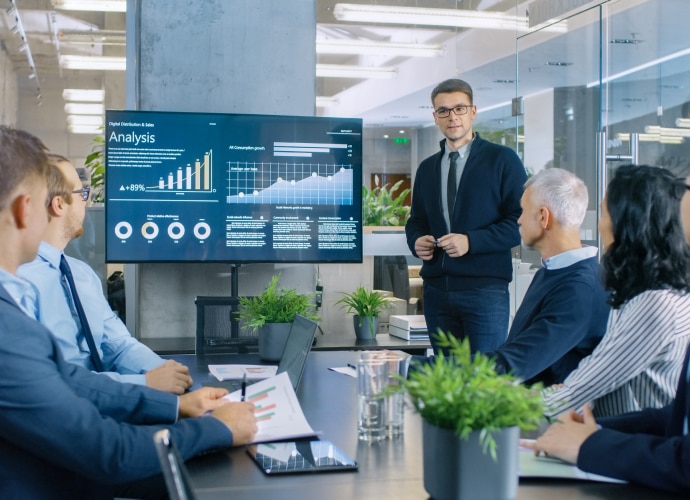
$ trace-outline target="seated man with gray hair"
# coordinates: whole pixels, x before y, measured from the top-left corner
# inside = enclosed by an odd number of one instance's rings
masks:
[[[579,233],[588,205],[588,191],[582,180],[566,170],[553,168],[543,170],[528,180],[521,200],[522,214],[518,220],[523,245],[539,251],[543,266],[535,275],[514,318],[507,340],[494,351],[485,354],[496,359],[496,367],[499,372],[512,372],[528,384],[539,382],[549,385],[560,383],[577,367],[580,360],[592,352],[605,332],[609,309],[597,259],[597,248],[582,245]]]

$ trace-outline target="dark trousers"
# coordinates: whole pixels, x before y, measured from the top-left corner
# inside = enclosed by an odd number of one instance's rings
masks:
[[[492,285],[476,289],[452,291],[448,291],[424,284],[423,294],[424,298],[424,312],[432,346],[436,355],[440,352],[434,334],[439,328],[443,331],[462,339],[469,337],[472,352],[486,352],[493,351],[503,343],[507,337],[509,320],[509,298],[508,285]]]

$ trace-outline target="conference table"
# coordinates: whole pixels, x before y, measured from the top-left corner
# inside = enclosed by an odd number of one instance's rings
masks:
[[[302,500],[389,498],[399,500],[428,498],[423,482],[421,419],[410,406],[406,406],[404,435],[397,439],[389,439],[371,444],[357,439],[357,391],[355,379],[328,369],[357,362],[360,353],[356,351],[324,351],[310,353],[302,380],[297,392],[304,414],[314,430],[321,431],[320,438],[331,441],[359,463],[359,471],[328,472],[272,476],[266,476],[248,456],[244,447],[225,449],[207,453],[189,460],[187,464],[194,490],[199,500],[236,498]],[[581,499],[662,499],[679,497],[634,485],[570,480],[521,479],[516,499],[535,500],[560,498]],[[218,384],[208,372],[208,364],[259,363],[257,355],[215,354],[206,356],[184,355],[169,356],[189,366],[195,380],[195,387]]]

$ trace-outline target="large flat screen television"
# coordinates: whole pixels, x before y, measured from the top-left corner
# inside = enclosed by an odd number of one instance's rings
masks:
[[[362,262],[362,119],[294,116],[108,110],[106,114],[105,140],[106,174],[106,261],[111,262],[135,263],[152,262],[219,262],[240,263],[263,262]]]

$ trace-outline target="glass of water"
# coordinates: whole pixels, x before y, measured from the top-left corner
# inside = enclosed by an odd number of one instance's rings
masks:
[[[389,376],[387,360],[374,358],[359,359],[357,368],[358,374],[358,436],[360,440],[369,441],[379,441],[386,438],[387,410],[387,399],[384,393],[388,383]]]

